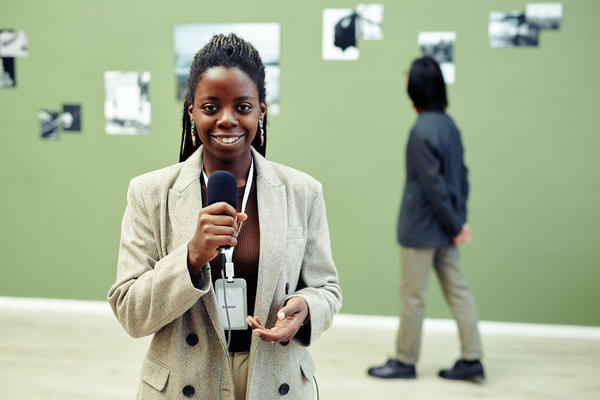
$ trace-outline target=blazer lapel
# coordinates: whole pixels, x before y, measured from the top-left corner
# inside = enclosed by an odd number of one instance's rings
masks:
[[[287,203],[285,187],[281,182],[268,162],[262,156],[252,149],[254,159],[257,172],[257,195],[260,236],[260,244],[259,265],[254,315],[259,317],[263,324],[267,327],[269,312],[271,308],[281,269],[284,255],[287,232]],[[257,347],[261,339],[252,334],[247,383],[248,382],[247,394],[251,391],[253,373],[255,369]]]
[[[287,205],[285,188],[268,163],[262,156],[253,151],[257,172],[257,193],[260,235],[260,243],[259,266],[255,307],[255,313],[265,325],[271,307],[283,262],[287,232]]]
[[[176,248],[187,242],[193,235],[197,225],[198,218],[198,214],[202,206],[200,177],[201,173],[202,157],[202,146],[200,149],[193,154],[185,161],[179,176],[168,195],[168,220],[171,226],[169,233],[171,235],[171,239],[169,243],[171,250]],[[209,316],[215,330],[223,347],[226,346],[224,331],[219,319],[218,308],[215,295],[213,290],[201,297],[204,303]]]

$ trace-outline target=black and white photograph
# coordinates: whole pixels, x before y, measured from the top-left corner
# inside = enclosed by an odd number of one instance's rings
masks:
[[[511,12],[493,11],[489,15],[489,25],[488,29],[489,39],[489,44],[491,48],[517,47],[522,46],[538,46],[539,40],[539,29],[528,23],[524,13],[516,11]]]
[[[0,57],[0,88],[11,88],[16,86],[15,67],[15,59],[11,57]]]
[[[61,115],[62,129],[69,132],[76,132],[81,131],[81,106],[72,104],[63,104],[63,111]]]
[[[0,30],[0,57],[18,57],[27,56],[27,37],[24,31]]]
[[[41,138],[46,139],[51,139],[56,140],[60,138],[60,115],[57,111],[43,110],[38,111],[38,117],[40,124],[40,134]]]
[[[525,15],[527,22],[531,25],[539,29],[543,29],[554,30],[559,29],[563,14],[563,8],[562,3],[527,3]]]
[[[361,40],[383,40],[383,24],[384,8],[383,4],[371,3],[362,3],[357,5],[357,12],[359,17],[358,22],[358,38]]]
[[[150,72],[136,72],[106,71],[104,74],[106,99],[104,107],[105,117],[105,129],[107,134],[137,134],[148,133],[151,120],[150,105],[148,89],[150,78]]]
[[[185,24],[175,25],[174,32],[175,64],[175,72],[177,83],[177,98],[182,101],[184,100],[187,79],[194,55],[217,34],[226,34],[233,33],[250,42],[259,52],[265,67],[266,98],[268,105],[269,114],[274,115],[279,114],[280,91],[280,23],[214,23],[212,24]]]
[[[357,11],[347,8],[342,9],[323,9],[323,16],[322,47],[322,58],[325,60],[357,60],[359,57],[359,51],[357,45],[357,26],[359,17]]]
[[[455,68],[453,52],[456,39],[456,32],[420,32],[418,36],[418,43],[422,56],[429,56],[435,59],[438,63],[442,72],[444,80],[446,84],[451,84],[455,82]]]

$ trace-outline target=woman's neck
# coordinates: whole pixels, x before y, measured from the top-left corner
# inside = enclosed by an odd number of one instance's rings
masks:
[[[213,172],[219,170],[224,170],[231,173],[235,176],[238,188],[239,187],[245,186],[252,158],[250,150],[248,152],[239,157],[232,162],[223,161],[211,156],[210,154],[204,153],[203,162],[204,171],[208,177]]]

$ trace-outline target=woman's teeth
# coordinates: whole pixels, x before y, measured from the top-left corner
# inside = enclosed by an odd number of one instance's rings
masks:
[[[239,136],[237,137],[216,137],[217,140],[223,143],[229,144],[237,142],[240,138]]]

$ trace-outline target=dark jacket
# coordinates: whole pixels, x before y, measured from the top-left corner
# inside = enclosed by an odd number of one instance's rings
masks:
[[[460,133],[452,119],[445,112],[425,111],[420,114],[410,133],[406,151],[406,182],[398,221],[397,238],[402,246],[420,248],[447,245],[452,243],[452,238],[460,232],[467,216],[466,206],[469,188],[467,176],[467,169],[463,161],[463,150]]]

